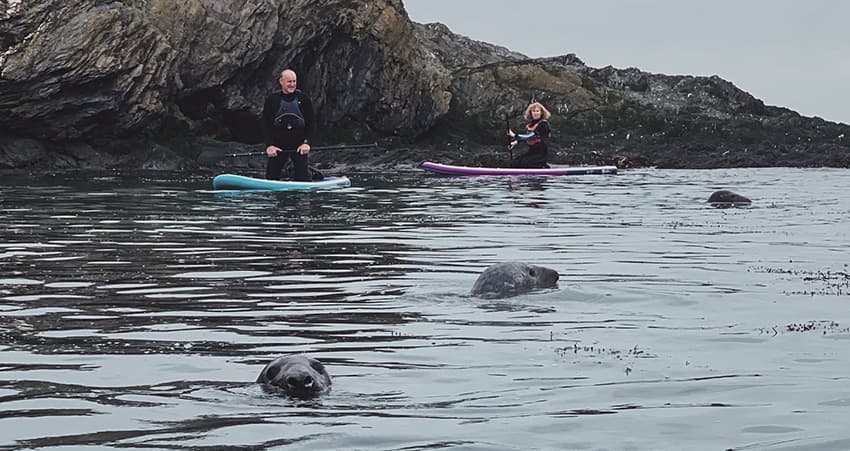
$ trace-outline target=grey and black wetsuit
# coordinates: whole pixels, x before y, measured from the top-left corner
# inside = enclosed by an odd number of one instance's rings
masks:
[[[262,116],[262,132],[266,146],[274,145],[286,151],[274,157],[269,157],[266,169],[266,179],[279,180],[283,168],[287,161],[291,158],[294,168],[294,179],[301,181],[310,181],[311,177],[308,165],[308,156],[300,154],[294,151],[303,143],[309,143],[314,131],[314,112],[312,103],[308,97],[298,89],[294,93],[286,95],[279,91],[268,96],[265,101]]]
[[[548,143],[551,137],[551,130],[548,121],[542,119],[529,122],[526,126],[527,133],[515,136],[518,141],[525,141],[529,148],[527,152],[514,158],[511,163],[511,167],[518,168],[544,168],[548,167],[547,161],[548,157]]]

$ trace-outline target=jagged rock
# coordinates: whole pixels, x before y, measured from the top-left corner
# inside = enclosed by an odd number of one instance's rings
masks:
[[[143,130],[163,112],[168,95],[175,87],[172,74],[177,55],[161,34],[151,27],[150,20],[137,9],[117,2],[106,4],[92,0],[67,1],[31,0],[10,4],[3,19],[2,47],[0,81],[0,123],[3,129],[19,136],[38,139],[54,143],[101,137],[123,137]]]
[[[451,32],[449,28],[443,24],[439,23],[420,24],[414,23],[416,34],[422,42],[426,49],[434,54],[444,66],[450,70],[507,61],[522,61],[530,58],[527,56],[503,47],[471,39]]]

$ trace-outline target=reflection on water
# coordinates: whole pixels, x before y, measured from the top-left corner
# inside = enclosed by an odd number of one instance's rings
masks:
[[[40,179],[4,176],[0,192],[0,448],[174,448],[463,449],[847,449],[850,437],[837,422],[850,403],[847,375],[849,239],[841,226],[850,220],[850,203],[844,193],[850,174],[841,170],[764,169],[703,171],[624,170],[620,175],[547,178],[447,178],[412,172],[393,174],[351,173],[352,187],[339,190],[291,193],[222,193],[209,190],[211,177],[162,173],[54,176]],[[335,381],[332,393],[312,402],[269,396],[252,383],[267,360],[286,353],[307,353],[322,360]],[[477,274],[491,263],[518,259],[558,270],[560,287],[497,301],[467,296]],[[754,200],[750,208],[719,210],[706,205],[709,193],[730,188]]]

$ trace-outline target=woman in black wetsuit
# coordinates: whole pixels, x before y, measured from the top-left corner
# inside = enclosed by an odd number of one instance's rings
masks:
[[[514,158],[511,162],[511,167],[518,168],[545,168],[549,167],[547,163],[548,151],[548,143],[551,137],[551,130],[548,121],[551,115],[549,111],[539,102],[533,102],[527,108],[524,114],[524,118],[528,121],[526,125],[526,133],[518,135],[509,129],[507,133],[512,139],[510,146],[511,150],[517,145],[519,141],[524,141],[528,146],[527,152]]]

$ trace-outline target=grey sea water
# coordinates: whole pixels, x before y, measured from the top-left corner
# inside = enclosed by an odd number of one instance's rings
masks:
[[[395,174],[351,173],[352,188],[304,193],[212,193],[210,177],[163,173],[61,175],[38,179],[4,176],[0,186],[0,449],[215,449],[452,450],[795,449],[843,450],[849,448],[850,368],[849,170],[786,169],[626,170],[619,175],[542,178],[443,178],[412,171]],[[323,361],[334,380],[331,394],[313,401],[292,401],[264,393],[253,382],[267,360],[288,353],[306,353]],[[516,259],[550,267],[561,273],[560,287],[502,300],[482,300],[466,296],[478,274],[491,263]],[[705,201],[717,189],[731,189],[754,199],[750,208],[715,209]]]

